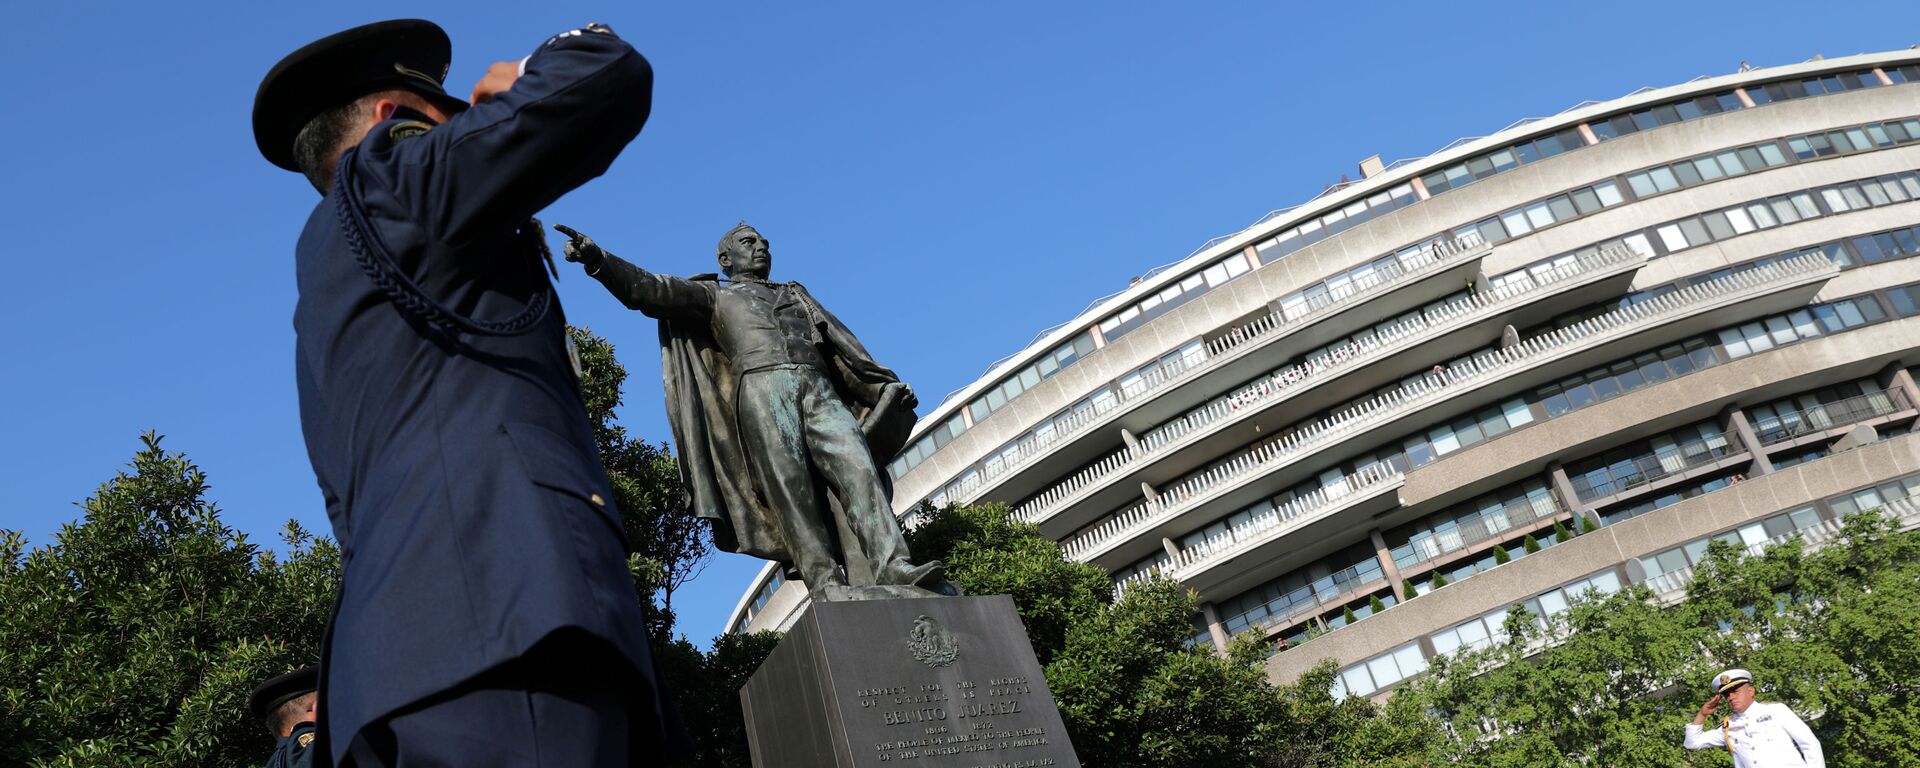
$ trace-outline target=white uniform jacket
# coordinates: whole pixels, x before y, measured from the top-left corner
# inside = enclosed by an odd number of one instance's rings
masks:
[[[1807,725],[1783,703],[1754,702],[1744,713],[1730,714],[1723,727],[1707,728],[1689,723],[1686,727],[1685,747],[1689,749],[1729,748],[1737,768],[1826,768],[1820,744]]]

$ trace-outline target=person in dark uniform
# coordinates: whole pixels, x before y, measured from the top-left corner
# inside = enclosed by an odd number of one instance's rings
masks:
[[[591,432],[535,212],[606,170],[649,117],[652,71],[645,57],[597,23],[550,38],[521,61],[495,63],[473,91],[471,107],[443,91],[451,44],[429,21],[398,20],[357,27],[308,45],[276,64],[260,85],[252,117],[257,145],[269,162],[302,173],[323,195],[296,242],[295,369],[305,442],[344,561],[340,596],[323,642],[318,717],[320,765],[624,765],[655,761],[684,742],[668,719],[628,570],[620,520]]]
[[[308,666],[269,679],[255,688],[249,697],[248,706],[254,717],[264,723],[270,735],[276,740],[275,749],[266,764],[267,768],[307,768],[313,764],[313,743],[315,739],[316,724],[318,667]]]

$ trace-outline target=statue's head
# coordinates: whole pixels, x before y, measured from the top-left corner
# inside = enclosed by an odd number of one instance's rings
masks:
[[[717,258],[721,271],[729,277],[747,277],[766,279],[770,273],[772,260],[768,241],[753,227],[741,221],[721,238],[717,246]]]

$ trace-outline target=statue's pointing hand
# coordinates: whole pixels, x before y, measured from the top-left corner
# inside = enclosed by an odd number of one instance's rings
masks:
[[[565,260],[582,264],[590,273],[598,269],[604,261],[607,255],[605,251],[587,236],[567,226],[556,224],[554,229],[570,238],[563,246],[563,253]]]

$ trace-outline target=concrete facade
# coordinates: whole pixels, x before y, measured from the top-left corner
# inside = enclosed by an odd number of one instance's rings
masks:
[[[1632,520],[1577,537],[1552,549],[1552,557],[1528,557],[1494,568],[1468,580],[1449,585],[1278,654],[1268,662],[1270,678],[1289,681],[1325,658],[1347,661],[1365,659],[1482,614],[1526,600],[1548,588],[1617,567],[1626,562],[1681,542],[1704,537],[1775,513],[1893,477],[1920,473],[1920,436],[1908,435],[1750,480],[1721,492],[1698,497]]]

